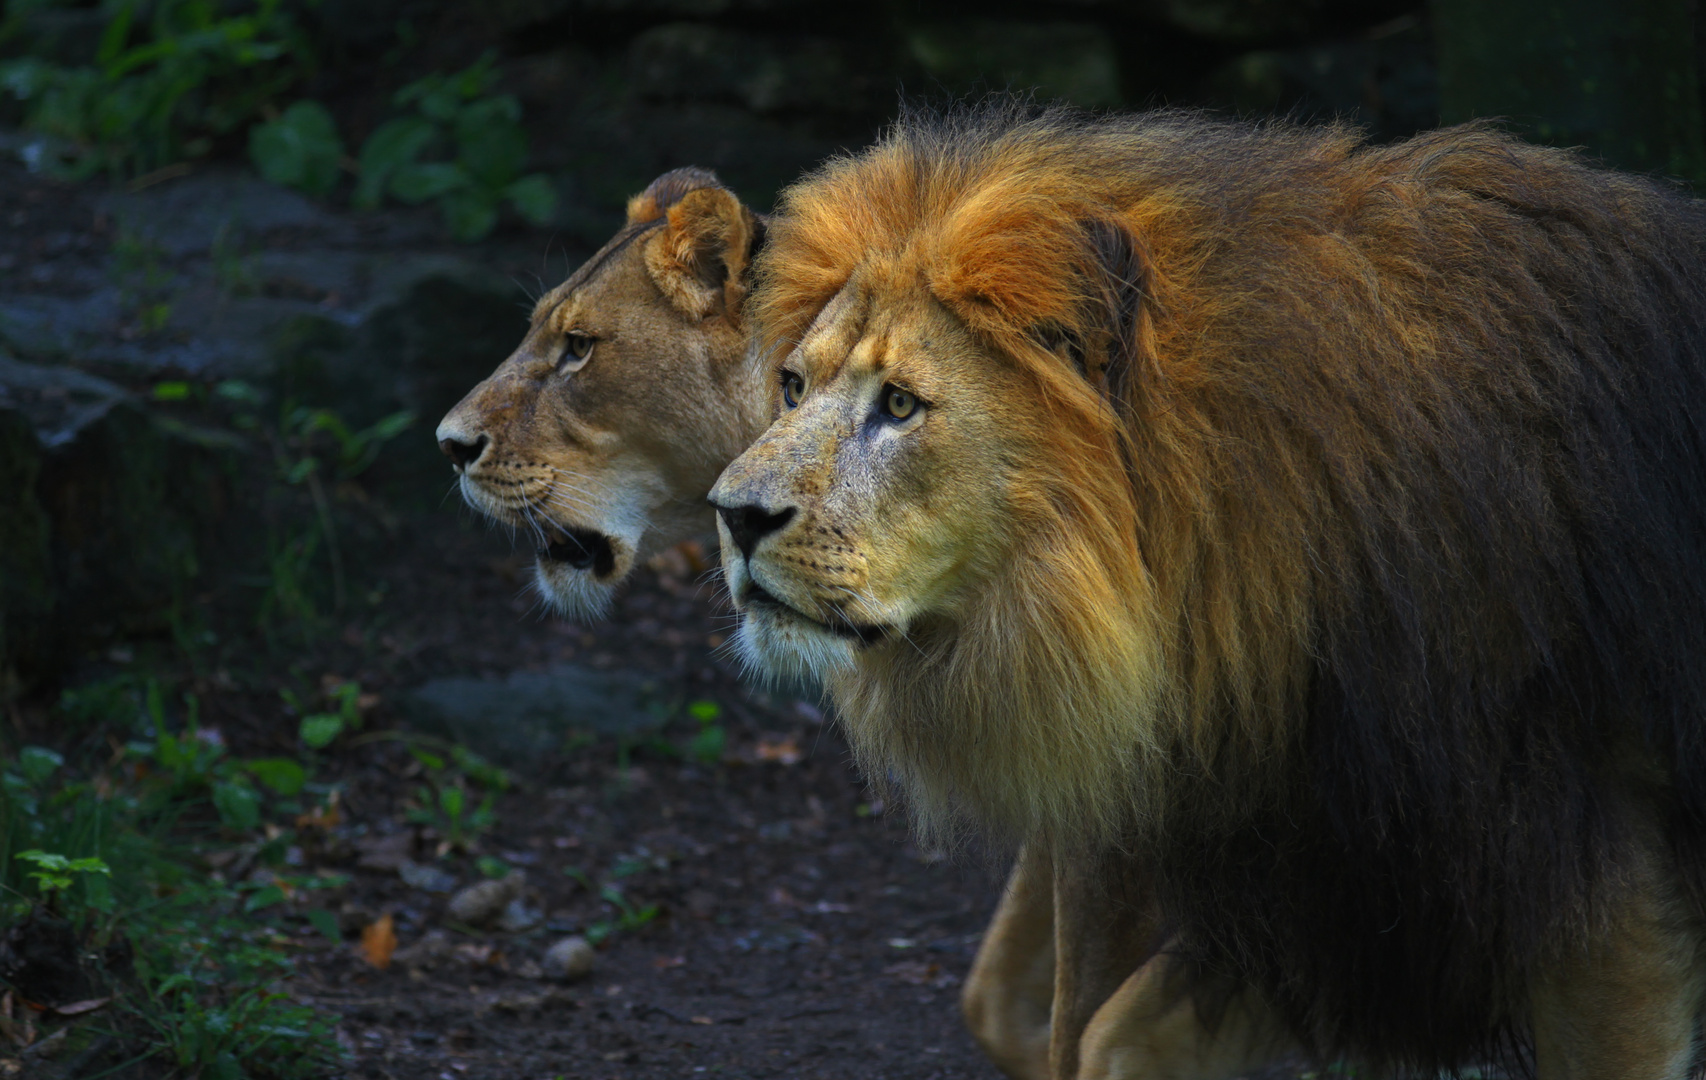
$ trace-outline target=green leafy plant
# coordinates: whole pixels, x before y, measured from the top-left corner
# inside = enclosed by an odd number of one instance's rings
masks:
[[[271,639],[279,622],[298,627],[307,638],[320,615],[312,585],[322,550],[330,571],[333,611],[343,611],[347,598],[346,572],[326,478],[349,481],[376,462],[382,448],[413,425],[416,415],[408,409],[388,414],[365,428],[355,428],[334,410],[304,406],[292,400],[283,401],[275,415],[265,408],[268,399],[257,387],[241,380],[223,380],[212,387],[211,399],[230,409],[232,426],[262,438],[270,449],[280,481],[306,489],[315,509],[315,527],[293,534],[268,536],[268,586],[257,609],[257,622]]]
[[[44,903],[50,909],[55,909],[57,897],[72,887],[76,874],[97,874],[110,876],[111,870],[104,861],[96,856],[72,859],[60,854],[31,849],[19,853],[16,858],[37,867],[26,876],[35,881]]]
[[[417,791],[417,805],[408,812],[409,820],[435,828],[449,849],[464,852],[470,851],[480,835],[491,829],[496,823],[493,796],[489,794],[475,807],[465,786],[457,780],[437,787],[435,791],[423,787]]]
[[[688,704],[688,715],[699,724],[699,730],[688,743],[687,752],[690,757],[703,764],[715,764],[721,760],[726,748],[727,740],[726,729],[717,722],[721,716],[722,709],[717,703],[707,700],[699,700]]]
[[[250,128],[249,147],[251,160],[263,177],[272,182],[296,188],[322,198],[330,193],[339,179],[345,149],[331,114],[325,107],[310,99],[294,103],[276,118]]]
[[[129,176],[209,153],[215,139],[239,130],[256,119],[264,105],[299,79],[312,65],[306,38],[282,0],[221,3],[216,0],[111,0],[103,6],[109,15],[93,55],[82,65],[61,65],[30,56],[0,64],[0,86],[25,104],[27,125],[48,140],[35,154],[39,167],[82,178],[103,171]]]
[[[306,709],[298,696],[287,690],[280,694],[300,715],[299,735],[303,743],[311,749],[323,749],[344,733],[360,730],[363,722],[360,705],[361,689],[358,682],[344,682],[333,687],[327,695],[333,707],[330,711],[312,712]]]
[[[436,829],[442,839],[444,850],[472,852],[480,836],[496,825],[493,791],[506,789],[510,783],[508,774],[462,746],[451,747],[451,761],[419,745],[410,745],[410,753],[422,767],[426,783],[417,787],[413,805],[406,813],[410,821]],[[469,788],[471,783],[487,790],[477,805]]]
[[[615,918],[595,921],[586,927],[584,935],[589,942],[595,945],[602,943],[618,931],[634,931],[655,920],[661,911],[657,904],[636,906],[624,894],[620,885],[612,880],[599,887],[581,867],[569,866],[564,869],[565,875],[575,880],[589,892],[595,893],[615,910]],[[621,860],[613,867],[610,878],[628,877],[642,868],[625,865],[630,860]],[[644,865],[651,865],[648,860]]]
[[[113,272],[118,282],[120,302],[135,332],[150,336],[163,330],[169,321],[173,310],[174,274],[164,266],[164,254],[158,243],[150,237],[126,227],[120,229],[113,245]],[[156,396],[156,400],[178,400],[188,396],[187,392],[177,398]],[[169,388],[174,383],[166,382],[158,385]]]
[[[61,755],[46,747],[24,747],[0,770],[0,919],[19,918],[37,906],[75,932],[93,973],[121,938],[134,956],[134,985],[113,1006],[134,1019],[115,1034],[172,1075],[295,1080],[338,1074],[342,1054],[328,1018],[279,994],[274,987],[294,969],[282,920],[302,920],[335,936],[337,919],[321,907],[298,912],[284,902],[347,881],[333,876],[256,878],[229,885],[208,874],[196,851],[211,835],[194,819],[211,798],[225,824],[241,801],[219,792],[236,789],[259,793],[297,793],[308,783],[305,768],[287,757],[236,761],[212,732],[199,728],[196,697],[185,693],[178,724],[167,710],[168,693],[155,677],[122,675],[65,691],[56,709],[60,730],[110,729],[147,736],[130,741],[120,762],[90,782],[77,780]],[[257,861],[278,867],[293,835],[286,829],[252,852]]]
[[[488,234],[496,223],[500,206],[507,202],[523,218],[538,225],[548,222],[556,212],[556,194],[543,173],[522,174],[528,154],[526,133],[520,123],[521,107],[513,96],[492,93],[497,80],[492,53],[455,75],[436,74],[403,87],[393,99],[396,106],[413,112],[387,121],[372,132],[361,148],[354,204],[365,209],[379,206],[386,196],[408,204],[437,202],[452,233],[462,240],[476,240]]]
[[[598,893],[599,897],[616,909],[616,919],[595,921],[587,927],[584,935],[589,942],[596,945],[607,939],[616,931],[634,931],[654,920],[660,912],[659,906],[655,904],[636,906],[627,899],[616,884],[606,884]]]
[[[263,822],[263,795],[256,782],[279,796],[290,797],[300,792],[308,779],[305,768],[290,759],[272,758],[241,761],[228,757],[222,740],[199,727],[199,701],[193,693],[184,695],[185,717],[179,731],[171,730],[159,684],[149,679],[143,686],[143,708],[139,721],[152,729],[153,740],[134,740],[127,745],[128,756],[135,762],[146,764],[157,779],[152,801],[156,807],[206,795],[225,828],[245,832],[258,828]]]
[[[263,1077],[293,1080],[322,1076],[335,1069],[343,1057],[327,1019],[270,988],[292,971],[291,961],[279,950],[280,930],[257,913],[271,905],[253,902],[265,889],[243,892],[228,887],[201,885],[182,890],[144,922],[152,932],[141,941],[136,966],[145,994],[126,1005],[146,1026],[157,1055],[166,1059],[179,1074],[215,1078]]]

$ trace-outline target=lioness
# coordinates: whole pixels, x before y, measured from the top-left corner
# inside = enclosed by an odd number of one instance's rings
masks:
[[[835,160],[786,192],[761,261],[753,308],[761,355],[771,358],[776,421],[712,489],[742,647],[754,665],[821,677],[870,776],[894,778],[927,831],[973,826],[1029,840],[1050,880],[1055,921],[1050,1068],[1056,1076],[1150,1076],[1170,1017],[1198,1044],[1231,1002],[1316,1054],[1388,1069],[1455,1069],[1492,1058],[1548,1079],[1688,1076],[1706,992],[1706,366],[1706,209],[1669,189],[1474,126],[1372,148],[1350,129],[1231,124],[1180,113],[1098,119],[998,106],[944,117],[909,115],[869,152]]]
[[[742,316],[751,256],[763,240],[763,222],[708,171],[686,167],[665,174],[628,202],[626,227],[570,276],[536,302],[530,329],[514,353],[446,415],[436,431],[440,446],[459,472],[461,494],[475,509],[529,532],[537,542],[535,583],[542,594],[567,614],[594,619],[605,611],[615,587],[646,554],[714,528],[704,496],[719,472],[768,422],[768,386],[750,357]]]
[[[629,203],[627,226],[568,279],[539,300],[521,347],[442,419],[436,437],[458,471],[463,495],[475,509],[530,532],[538,542],[535,585],[560,610],[588,619],[602,614],[615,587],[646,553],[715,528],[705,497],[719,471],[769,425],[770,375],[750,357],[743,319],[751,256],[763,239],[764,222],[705,170],[681,169],[662,175]],[[1021,1074],[1048,1032],[1049,994],[1002,977],[973,976],[966,989],[972,1025],[985,1049],[1003,1067]],[[989,934],[980,971],[1022,962],[1034,965],[1034,912],[1007,902]]]

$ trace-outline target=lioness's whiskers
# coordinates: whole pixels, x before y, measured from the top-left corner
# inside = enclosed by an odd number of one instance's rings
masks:
[[[561,481],[566,487],[592,495],[604,494],[608,492],[607,486],[601,481],[584,474],[577,474],[546,464],[546,468],[562,477],[570,477],[570,480]],[[582,487],[573,481],[577,479],[592,485],[592,490]]]
[[[542,501],[553,502],[565,508],[577,508],[585,510],[593,510],[598,506],[590,497],[578,495],[570,491],[559,490],[554,480],[545,490],[545,494]]]

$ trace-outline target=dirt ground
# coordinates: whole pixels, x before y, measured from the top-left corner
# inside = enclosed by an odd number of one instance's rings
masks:
[[[348,874],[348,886],[313,898],[337,912],[346,938],[335,947],[305,928],[297,943],[297,977],[282,990],[342,1017],[339,1036],[354,1057],[349,1075],[400,1080],[721,1076],[993,1078],[958,1019],[957,994],[1006,869],[999,856],[919,851],[900,816],[873,805],[840,737],[811,704],[749,690],[718,646],[729,622],[711,587],[677,557],[673,574],[642,567],[605,622],[579,627],[542,614],[524,581],[533,556],[447,498],[431,513],[400,516],[354,488],[341,510],[385,550],[355,585],[377,601],[281,660],[217,613],[243,609],[234,585],[213,581],[195,601],[223,634],[204,668],[167,672],[200,698],[203,724],[240,756],[298,755],[297,721],[279,705],[279,687],[332,678],[358,680],[370,697],[365,732],[409,729],[399,696],[430,677],[457,674],[491,677],[568,662],[594,669],[641,669],[681,700],[717,701],[728,740],[721,764],[694,764],[642,746],[624,755],[610,738],[527,762],[495,805],[497,825],[468,853],[435,858],[438,838],[405,818],[421,767],[401,742],[381,738],[331,748],[316,779],[340,787],[335,824],[302,827],[291,872]],[[101,185],[64,186],[0,166],[0,292],[15,301],[81,294],[106,285],[115,226],[96,209]],[[536,925],[521,931],[476,930],[445,916],[452,890],[480,881],[476,853],[524,870]],[[656,904],[656,918],[602,942],[592,974],[568,983],[539,977],[544,949],[615,914],[593,888],[615,878],[636,910]],[[161,643],[117,641],[73,678],[96,677],[164,653]],[[387,915],[396,931],[397,958],[383,971],[365,959],[359,933]],[[26,735],[50,739],[47,699],[25,703],[13,718]],[[406,863],[442,871],[428,889],[407,883],[398,870]],[[692,735],[692,722],[658,733],[666,741]],[[249,873],[217,856],[209,872]],[[130,377],[140,391],[161,373]],[[408,436],[429,438],[433,416]]]
[[[305,954],[292,993],[342,1015],[358,1076],[395,1078],[752,1076],[949,1078],[994,1076],[958,1020],[956,995],[998,891],[1003,867],[987,855],[950,858],[917,849],[898,815],[875,812],[838,735],[811,706],[750,693],[713,644],[718,616],[712,589],[643,568],[606,623],[581,628],[535,615],[503,536],[458,526],[448,510],[444,530],[420,536],[391,569],[392,611],[404,611],[377,669],[358,672],[380,695],[420,674],[458,669],[495,673],[557,661],[645,667],[695,698],[724,702],[730,742],[723,764],[707,767],[638,752],[623,770],[608,742],[542,762],[497,803],[498,824],[481,848],[524,870],[545,925],[523,934],[450,932],[449,954],[435,963],[376,970],[350,945]],[[344,761],[343,825],[324,858],[352,876],[340,912],[353,926],[392,914],[402,954],[445,921],[446,896],[409,887],[387,863],[386,836],[400,839],[408,855],[430,862],[430,850],[401,817],[413,759],[391,743]],[[661,908],[655,922],[612,937],[586,980],[561,985],[536,978],[539,955],[552,940],[610,915],[609,905],[564,871],[574,867],[592,876],[639,863],[646,867],[621,880],[630,904]],[[463,884],[477,879],[463,859],[445,863]]]

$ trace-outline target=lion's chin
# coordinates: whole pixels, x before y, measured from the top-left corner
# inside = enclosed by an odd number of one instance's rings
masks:
[[[632,567],[634,557],[627,545],[616,544],[608,561],[602,565],[584,566],[568,560],[554,558],[551,551],[542,551],[536,559],[534,581],[535,588],[555,611],[566,618],[586,622],[601,620],[608,614],[617,585]]]
[[[831,674],[854,666],[859,646],[857,642],[831,632],[822,625],[778,603],[749,603],[745,607],[736,643],[738,652],[750,675],[774,683],[823,683]]]

